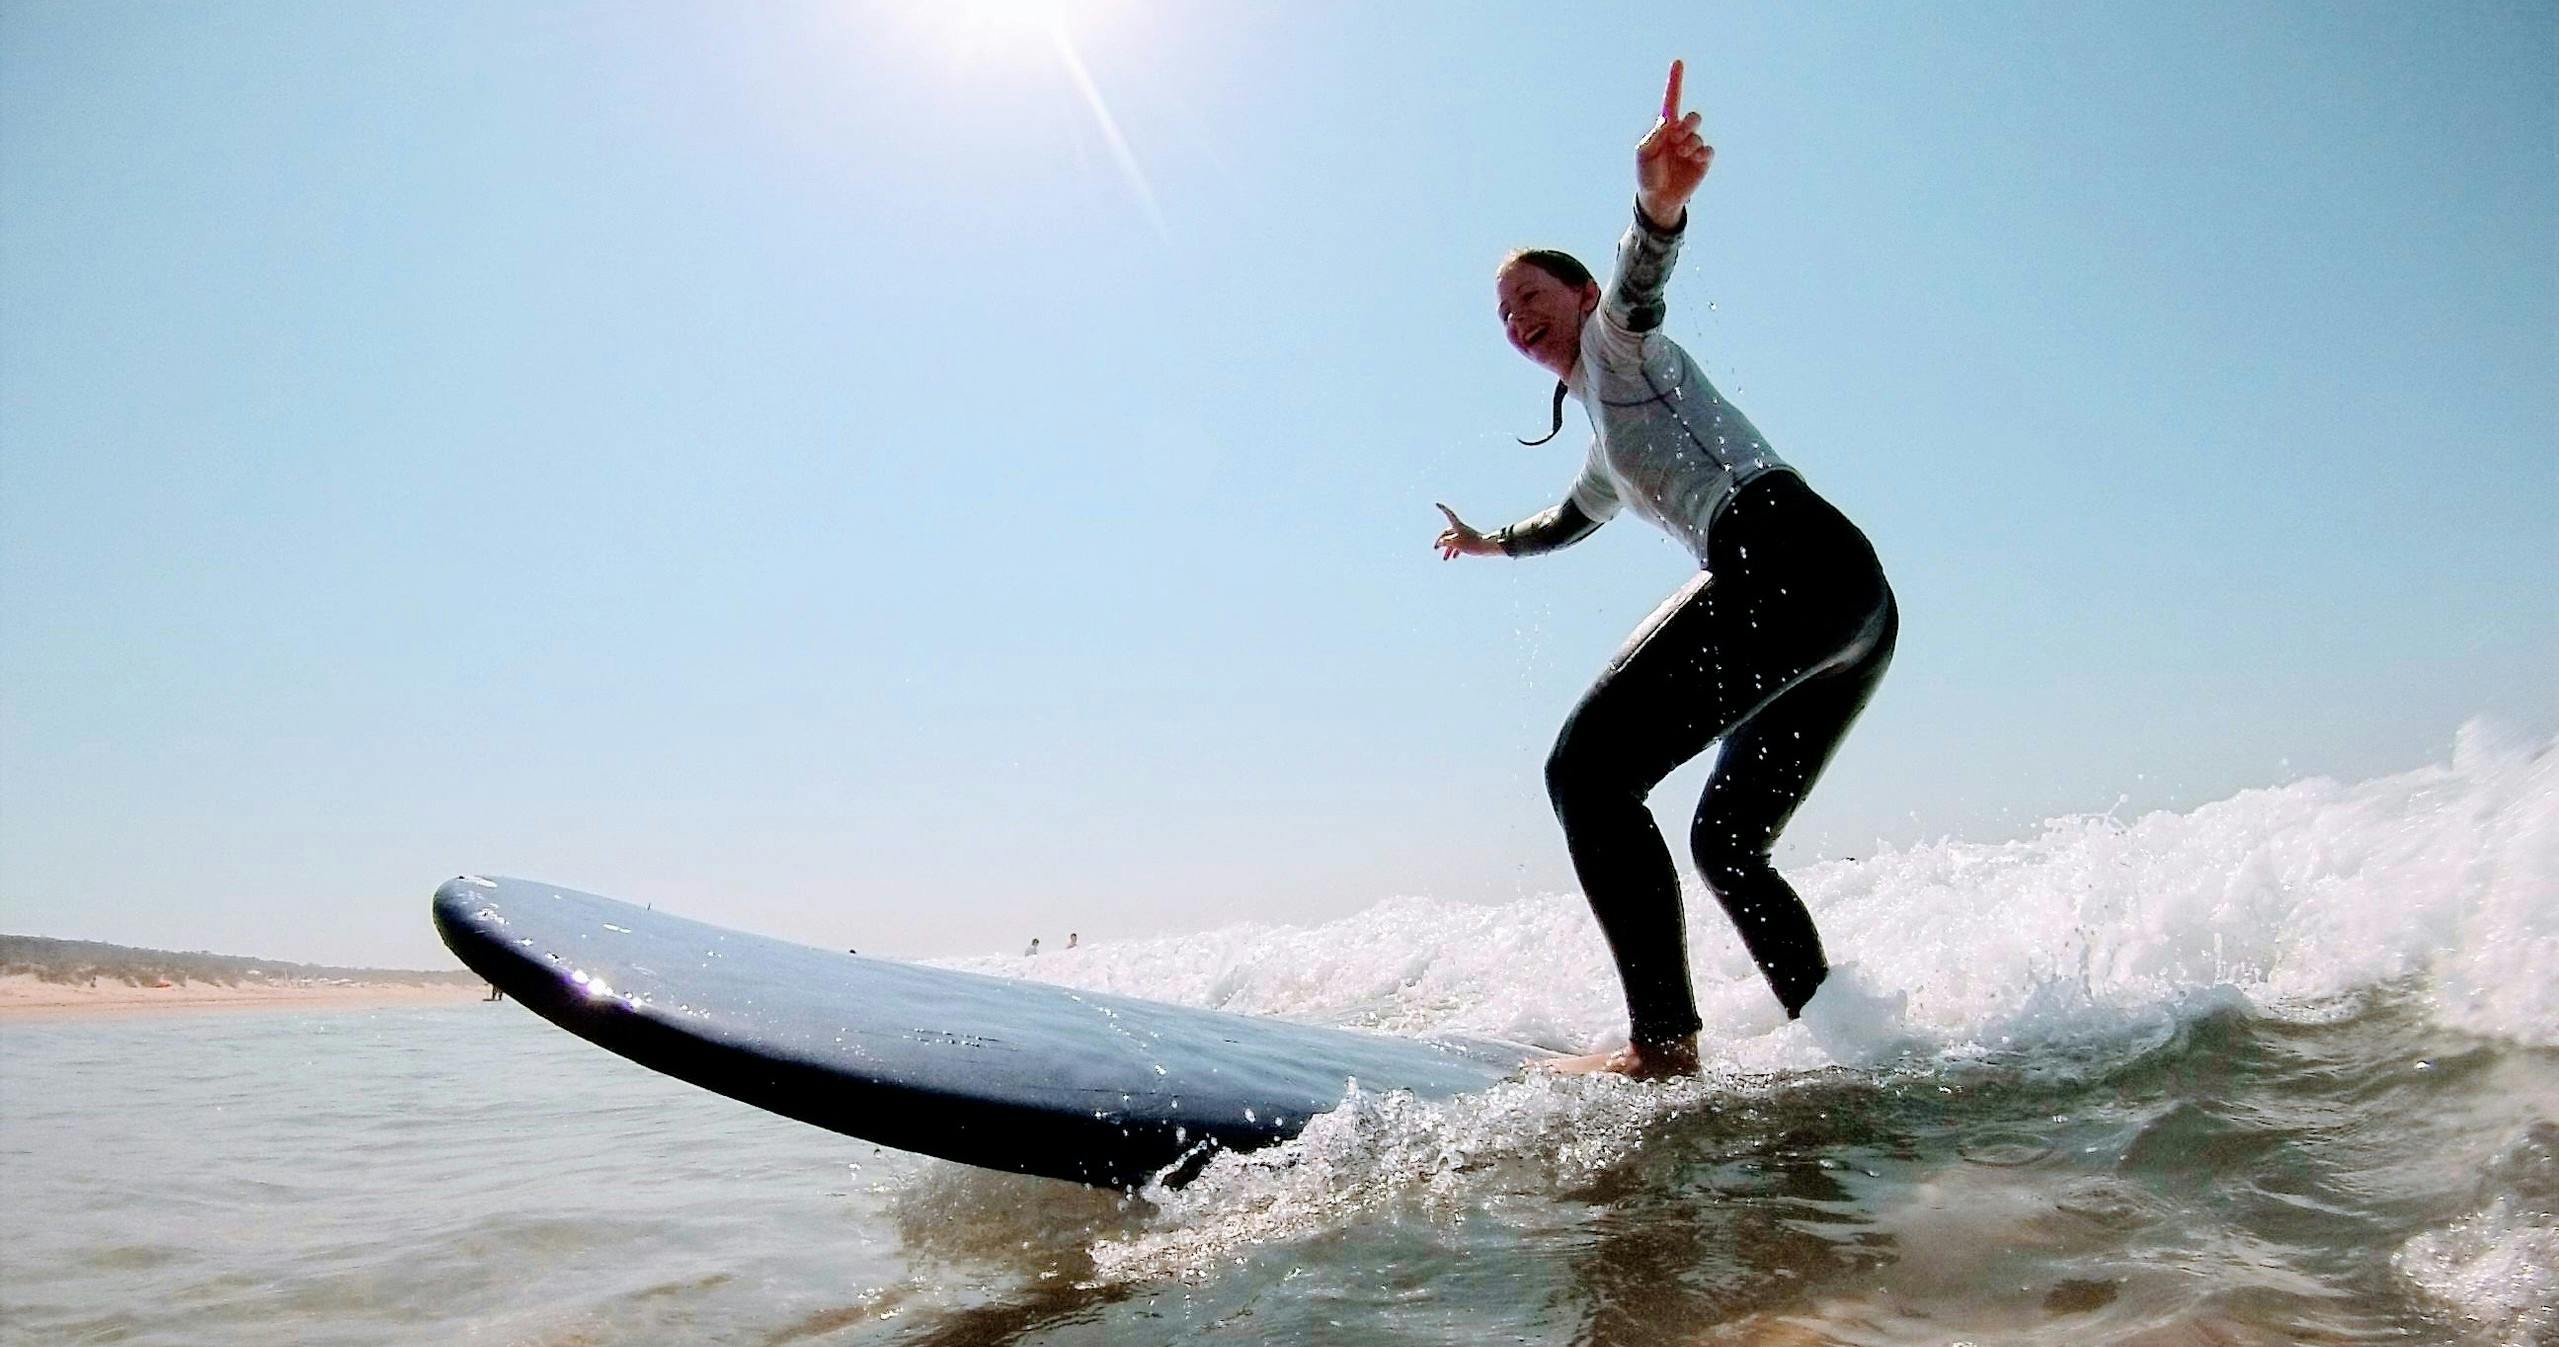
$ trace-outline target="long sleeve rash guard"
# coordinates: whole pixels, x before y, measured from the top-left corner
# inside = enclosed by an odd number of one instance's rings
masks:
[[[1672,535],[1705,564],[1707,532],[1717,510],[1741,485],[1768,471],[1794,471],[1773,452],[1750,422],[1722,397],[1682,347],[1660,331],[1666,313],[1665,290],[1687,222],[1667,231],[1652,224],[1639,210],[1618,248],[1614,274],[1600,306],[1584,323],[1579,336],[1579,359],[1566,388],[1583,406],[1595,431],[1583,471],[1564,500],[1540,514],[1497,531],[1493,536],[1507,554],[1532,555],[1576,542],[1627,505]]]

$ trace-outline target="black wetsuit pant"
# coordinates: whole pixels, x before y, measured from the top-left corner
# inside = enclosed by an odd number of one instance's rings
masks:
[[[1581,884],[1620,968],[1635,1042],[1663,1042],[1701,1028],[1690,983],[1679,877],[1645,800],[1655,784],[1719,739],[1723,747],[1694,817],[1689,842],[1696,863],[1791,1018],[1809,1000],[1829,969],[1811,915],[1769,860],[1773,844],[1877,686],[1896,647],[1898,616],[1893,594],[1863,533],[1790,471],[1756,477],[1728,500],[1710,529],[1708,570],[1669,599],[1630,637],[1567,719],[1547,764],[1547,782]]]

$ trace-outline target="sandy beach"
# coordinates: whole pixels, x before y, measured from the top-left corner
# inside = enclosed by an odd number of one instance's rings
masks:
[[[0,975],[0,1020],[35,1015],[145,1013],[167,1011],[276,1008],[353,1010],[453,1004],[483,999],[488,989],[480,983],[330,980],[227,984],[198,981],[141,986],[108,977],[76,983],[51,982],[26,974]]]

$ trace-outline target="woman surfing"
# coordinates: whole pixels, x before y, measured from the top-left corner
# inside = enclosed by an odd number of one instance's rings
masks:
[[[1511,345],[1557,378],[1553,437],[1568,397],[1581,403],[1595,431],[1582,471],[1563,501],[1528,519],[1482,534],[1441,504],[1449,525],[1435,540],[1443,555],[1532,556],[1575,543],[1627,507],[1686,545],[1703,567],[1634,631],[1568,716],[1546,763],[1546,781],[1577,875],[1619,968],[1631,1025],[1625,1049],[1549,1063],[1554,1070],[1652,1077],[1696,1072],[1699,1018],[1689,980],[1679,875],[1645,801],[1666,775],[1720,740],[1722,748],[1689,830],[1690,854],[1790,1018],[1798,1017],[1830,971],[1810,913],[1769,860],[1775,841],[1876,688],[1896,648],[1896,600],[1867,538],[1776,454],[1663,328],[1666,286],[1687,222],[1687,206],[1713,162],[1694,113],[1680,112],[1682,65],[1673,62],[1660,120],[1636,147],[1636,210],[1606,289],[1571,255],[1539,248],[1512,253],[1496,271],[1498,312]]]

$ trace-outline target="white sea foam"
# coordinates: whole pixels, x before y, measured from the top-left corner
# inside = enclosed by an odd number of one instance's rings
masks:
[[[2559,1256],[2559,1228],[2518,1215],[2510,1199],[2499,1198],[2479,1214],[2408,1242],[2393,1259],[2393,1267],[2474,1327],[2486,1340],[2515,1347],[2535,1347],[2559,1333]]]
[[[1091,1252],[1097,1274],[1109,1281],[1199,1275],[1240,1248],[1303,1238],[1377,1211],[1411,1205],[1438,1219],[1458,1218],[1491,1193],[1548,1194],[1571,1189],[1611,1169],[1635,1150],[1658,1123],[1701,1109],[1722,1107],[1765,1087],[1737,1077],[1707,1076],[1651,1087],[1608,1076],[1547,1076],[1508,1081],[1460,1101],[1423,1101],[1406,1092],[1352,1094],[1341,1107],[1314,1119],[1297,1139],[1282,1148],[1218,1156],[1201,1176],[1181,1190],[1154,1185],[1146,1193],[1159,1215],[1146,1229],[1096,1241]]]
[[[1793,873],[1855,995],[1812,1023],[1787,1023],[1707,894],[1690,894],[1691,952],[1708,1077],[1661,1088],[1590,1079],[1529,1079],[1452,1102],[1359,1094],[1283,1148],[1218,1158],[1189,1189],[1151,1192],[1160,1218],[1096,1242],[1091,1255],[1105,1280],[1197,1273],[1254,1244],[1305,1237],[1393,1203],[1456,1213],[1514,1194],[1554,1193],[1623,1161],[1660,1122],[1778,1090],[1793,1073],[1845,1065],[1903,1073],[1988,1054],[2138,1050],[2193,1013],[2233,1006],[2292,1020],[2331,1018],[2383,983],[2407,990],[2443,1025],[2528,1046],[2558,1045],[2559,744],[2514,742],[2476,725],[2463,729],[2447,762],[2354,784],[2316,778],[2244,793],[2185,813],[2055,819],[2032,838],[2004,843],[1935,842]],[[1475,1033],[1568,1048],[1599,1047],[1622,1035],[1623,1007],[1603,943],[1577,895],[1495,904],[1403,896],[1318,927],[1251,925],[966,966],[1104,991],[1410,1033]],[[2408,1246],[2400,1267],[2432,1292],[2492,1322],[2523,1282],[2516,1259],[2546,1258],[2549,1229],[2490,1202],[2470,1221]]]
[[[2251,791],[2183,813],[2056,819],[2028,839],[1992,844],[1941,840],[1790,875],[1818,918],[1834,960],[1855,963],[1874,998],[1908,995],[1894,1031],[1945,1055],[2140,1035],[2193,1008],[2243,1003],[2265,1014],[2304,1018],[2376,984],[2414,980],[2443,1024],[2534,1046],[2559,1043],[2559,743],[2520,743],[2475,723],[2461,730],[2448,762],[2352,784],[2317,778]],[[1605,948],[1580,898],[1567,894],[1496,904],[1403,896],[1317,927],[1250,925],[1017,958],[965,960],[964,967],[1176,1002],[1407,1032],[1475,1033],[1579,1050],[1622,1036],[1623,1006]],[[1752,1074],[1818,1068],[1834,1060],[1805,1026],[1786,1022],[1708,894],[1689,894],[1691,957],[1709,1065]]]
[[[2487,1204],[2474,1214],[2406,1242],[2393,1257],[2393,1268],[2466,1323],[2480,1339],[2509,1347],[2529,1347],[2559,1338],[2559,1155],[2559,1123],[2538,1126],[2491,1167],[2482,1188]]]

